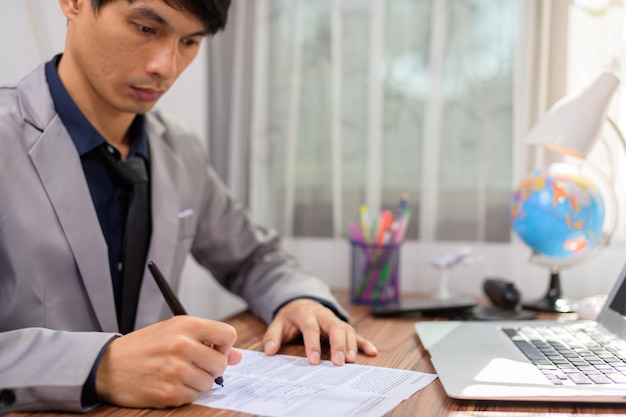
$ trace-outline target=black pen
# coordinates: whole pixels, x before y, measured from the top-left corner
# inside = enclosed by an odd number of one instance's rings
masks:
[[[166,301],[170,309],[174,315],[188,315],[182,304],[178,299],[168,284],[157,266],[153,261],[148,261],[148,267]],[[214,381],[217,384],[223,387],[223,376],[217,376]]]

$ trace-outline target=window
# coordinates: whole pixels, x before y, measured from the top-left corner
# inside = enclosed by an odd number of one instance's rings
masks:
[[[510,239],[509,212],[512,183],[513,125],[513,83],[518,29],[516,1],[469,0],[465,1],[409,0],[380,1],[313,1],[273,0],[257,2],[256,45],[269,53],[264,65],[254,64],[262,86],[257,86],[256,124],[251,137],[253,143],[251,187],[265,189],[267,194],[251,201],[252,211],[260,221],[274,226],[289,237],[347,237],[347,221],[357,219],[359,204],[367,204],[372,214],[383,208],[394,209],[403,193],[408,193],[413,217],[407,236],[412,240],[506,242]]]

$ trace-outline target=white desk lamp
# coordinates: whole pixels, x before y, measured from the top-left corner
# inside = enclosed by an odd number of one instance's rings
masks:
[[[620,82],[619,78],[612,73],[606,72],[601,75],[591,86],[577,94],[566,96],[553,105],[547,114],[535,125],[526,138],[526,143],[530,145],[541,145],[558,152],[569,154],[582,158],[586,157],[593,146],[607,118],[608,107],[611,99]]]
[[[534,126],[525,139],[527,144],[532,145],[544,146],[548,149],[560,153],[574,156],[582,159],[586,158],[596,141],[605,123],[608,122],[615,131],[618,137],[624,152],[626,152],[626,141],[614,122],[607,115],[610,101],[620,82],[619,78],[613,73],[605,72],[587,88],[578,93],[566,96],[553,105],[545,116]],[[558,312],[568,312],[574,310],[573,306],[561,296],[561,292],[558,266],[553,266],[551,270],[551,281],[546,296],[532,303],[524,304],[525,308],[541,311]],[[609,228],[610,232],[599,241],[598,247],[607,242],[615,226],[615,213],[613,213],[613,225]]]

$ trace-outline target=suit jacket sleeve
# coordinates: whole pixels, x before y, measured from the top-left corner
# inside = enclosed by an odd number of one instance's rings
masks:
[[[115,334],[96,332],[70,332],[38,328],[25,328],[0,333],[0,398],[0,415],[13,412],[43,410],[76,411],[84,411],[81,402],[82,388],[100,351]]]
[[[253,224],[245,209],[233,198],[214,172],[209,168],[207,193],[192,250],[192,254],[199,263],[207,267],[218,281],[225,287],[245,300],[252,312],[267,323],[271,321],[276,310],[286,302],[294,298],[311,297],[323,300],[345,316],[349,316],[333,296],[327,284],[318,277],[306,271],[293,256],[282,248],[280,238],[276,231]]]

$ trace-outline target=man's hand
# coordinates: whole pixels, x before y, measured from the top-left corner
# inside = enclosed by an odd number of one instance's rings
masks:
[[[316,301],[308,299],[299,299],[291,302],[280,309],[264,335],[264,350],[267,355],[272,355],[279,351],[281,343],[291,341],[299,334],[303,335],[306,353],[309,363],[316,364],[320,363],[321,345],[321,337],[327,337],[330,343],[332,364],[342,365],[346,362],[355,362],[358,349],[370,356],[376,356],[378,352],[372,343],[357,334],[352,326],[341,320],[328,308]]]
[[[242,353],[232,348],[237,336],[234,327],[224,323],[190,316],[177,316],[171,319],[158,323],[120,337],[112,341],[103,354],[96,376],[96,391],[101,399],[110,403],[127,407],[161,407],[177,406],[195,401],[199,392],[206,391],[212,388],[216,377],[221,376],[228,365],[234,365],[241,362]]]

